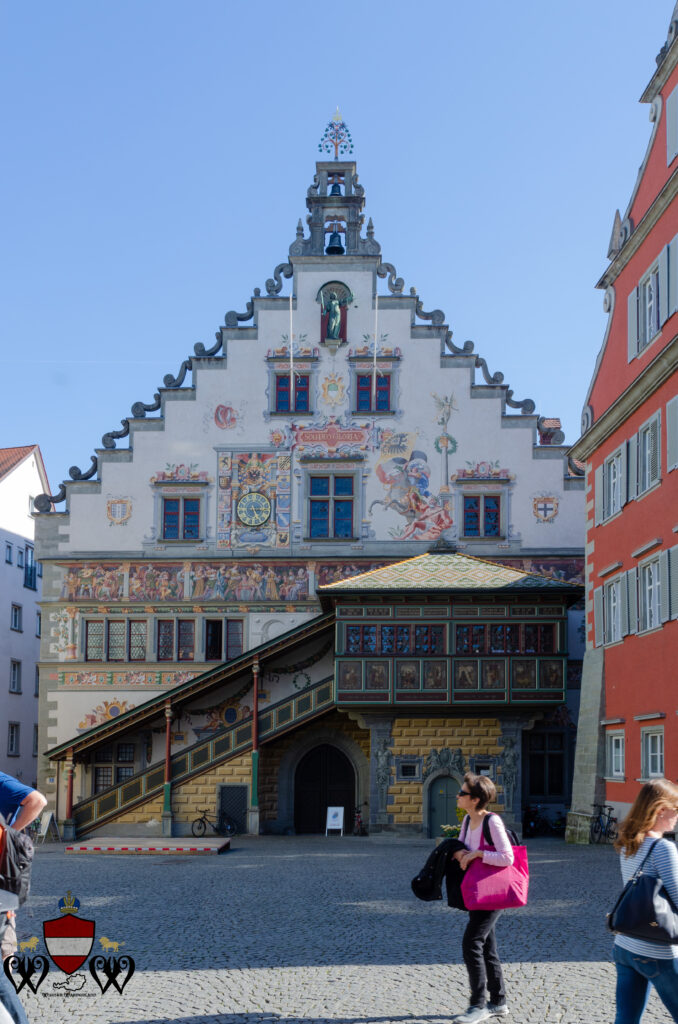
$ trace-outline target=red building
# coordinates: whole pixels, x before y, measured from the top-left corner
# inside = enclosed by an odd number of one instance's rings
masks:
[[[666,40],[657,58],[657,67],[640,100],[650,106],[651,138],[623,220],[617,210],[608,255],[610,264],[596,286],[604,290],[609,322],[590,385],[582,418],[582,435],[570,454],[587,465],[587,637],[569,838],[586,838],[592,803],[606,801],[623,815],[638,790],[638,781],[657,776],[678,777],[678,291],[678,4]]]

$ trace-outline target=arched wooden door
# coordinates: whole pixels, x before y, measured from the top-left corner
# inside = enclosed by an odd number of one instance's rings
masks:
[[[354,769],[347,757],[337,748],[329,744],[324,744],[314,748],[305,754],[296,768],[294,790],[294,821],[296,834],[325,833],[327,807],[332,806],[344,807],[344,832],[351,832],[352,828],[356,786]]]
[[[444,824],[456,824],[457,795],[460,788],[460,781],[448,776],[441,776],[433,780],[429,788],[429,833],[432,838],[441,835],[440,826]]]

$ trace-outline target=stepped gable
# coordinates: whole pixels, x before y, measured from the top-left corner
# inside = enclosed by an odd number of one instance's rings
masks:
[[[504,410],[517,410],[522,416],[534,415],[536,406],[532,398],[517,399],[500,371],[491,372],[485,359],[475,352],[475,342],[468,340],[460,347],[455,344],[443,310],[438,308],[427,310],[416,288],[407,286],[393,264],[382,260],[381,247],[374,237],[374,225],[370,217],[363,235],[365,191],[359,182],[355,161],[317,161],[315,175],[306,195],[308,236],[300,218],[287,260],[277,264],[263,289],[255,287],[243,311],[229,310],[225,315],[223,324],[215,333],[215,343],[209,347],[199,341],[194,347],[194,352],[182,361],[176,373],[168,373],[150,401],[136,400],[118,428],[104,433],[87,470],[73,465],[69,470],[69,480],[63,482],[55,495],[42,494],[36,500],[36,510],[44,513],[54,511],[53,505],[64,502],[72,483],[100,483],[103,463],[125,450],[133,452],[135,430],[149,429],[143,421],[164,421],[168,401],[196,390],[195,371],[226,360],[228,340],[238,337],[259,340],[259,313],[289,301],[289,296],[282,296],[283,281],[295,277],[295,267],[320,265],[335,260],[337,253],[364,267],[374,264],[377,277],[385,280],[389,294],[383,300],[398,299],[397,308],[411,308],[413,337],[439,336],[442,358],[459,357],[460,363],[471,368],[471,397],[482,397],[479,390],[491,388],[503,399]],[[538,430],[541,444],[559,446],[565,441],[558,419],[540,418]],[[338,227],[344,238],[337,232],[341,247],[330,252],[324,246],[325,236],[332,227]],[[581,476],[578,467],[568,462],[566,475]],[[482,383],[475,383],[475,369],[480,371]],[[129,447],[120,449],[117,443],[126,439]],[[344,192],[337,188],[338,180]]]

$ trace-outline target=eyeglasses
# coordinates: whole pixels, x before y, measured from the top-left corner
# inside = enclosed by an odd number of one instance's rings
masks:
[[[458,796],[462,796],[469,797],[471,796],[470,792],[466,791],[462,789],[462,790],[459,791]]]

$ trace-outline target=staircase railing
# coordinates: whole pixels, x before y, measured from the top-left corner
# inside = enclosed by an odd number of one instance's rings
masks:
[[[125,780],[75,805],[73,815],[78,835],[88,831],[162,792],[165,779],[164,762],[148,767]],[[252,715],[209,736],[171,756],[171,784],[186,780],[191,776],[203,773],[218,764],[248,750],[252,741]],[[260,742],[265,742],[326,710],[334,704],[333,677],[329,677],[260,711],[258,717]]]

